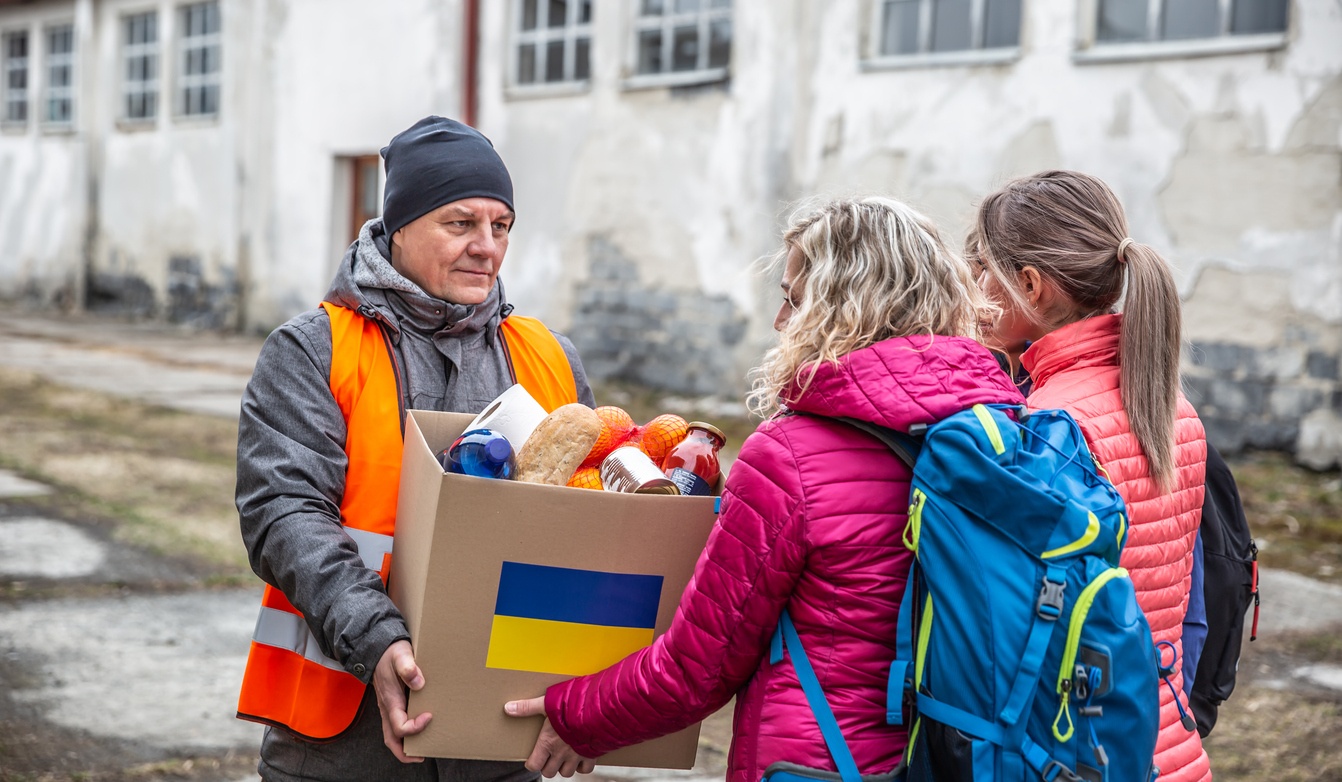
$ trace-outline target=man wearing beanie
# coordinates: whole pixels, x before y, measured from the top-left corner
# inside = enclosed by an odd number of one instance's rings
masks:
[[[252,567],[267,584],[239,700],[238,717],[266,724],[258,771],[265,781],[442,780],[477,782],[535,779],[519,762],[406,758],[402,737],[422,731],[432,716],[406,714],[407,690],[423,687],[404,620],[384,589],[392,542],[405,410],[414,409],[476,413],[517,382],[549,410],[574,401],[594,406],[594,398],[573,344],[534,319],[513,315],[498,277],[515,217],[511,177],[488,138],[451,119],[429,116],[396,136],[384,150],[386,181],[383,217],[367,223],[345,255],[321,306],[295,317],[268,336],[245,392],[240,413],[236,502]]]

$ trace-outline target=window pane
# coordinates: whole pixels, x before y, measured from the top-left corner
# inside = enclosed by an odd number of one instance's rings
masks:
[[[219,93],[220,89],[218,85],[209,85],[204,88],[204,111],[208,114],[214,114],[218,113],[219,101]]]
[[[931,51],[957,51],[971,48],[971,10],[972,0],[941,0],[933,5],[933,17]]]
[[[699,67],[698,63],[699,45],[697,24],[692,26],[678,26],[673,31],[672,71],[678,71],[695,70]]]
[[[547,26],[551,28],[560,28],[564,27],[567,21],[567,0],[548,0],[548,11]]]
[[[665,6],[664,0],[642,0],[640,11],[640,15],[647,16],[658,16],[664,14]]]
[[[564,81],[564,45],[563,41],[551,41],[546,44],[545,51],[545,81],[550,82]]]
[[[732,0],[710,0],[710,7],[715,8],[730,8]]]
[[[532,30],[536,28],[537,24],[537,15],[538,11],[537,6],[538,0],[523,0],[522,5],[522,9],[521,30]]]
[[[638,43],[638,73],[642,74],[655,73],[661,73],[663,69],[662,46],[662,34],[660,30],[644,30],[639,32]]]
[[[675,0],[674,5],[674,9],[676,13],[692,12],[696,12],[700,10],[700,0]]]
[[[732,27],[730,18],[712,21],[710,25],[710,36],[708,56],[708,68],[728,67],[730,60]]]
[[[1124,41],[1138,41],[1147,39],[1147,0],[1100,0],[1096,36],[1099,41],[1117,42]]]
[[[1021,24],[1021,0],[988,0],[986,7],[984,37],[984,48],[1018,47]]]
[[[1182,39],[1216,37],[1220,32],[1219,15],[1219,0],[1165,0],[1161,22],[1162,38],[1169,40]]]
[[[517,79],[519,84],[530,84],[535,82],[535,66],[536,56],[534,44],[525,44],[518,47],[518,68]]]
[[[590,38],[583,37],[576,39],[575,62],[575,67],[574,78],[577,80],[585,80],[590,78]]]
[[[579,5],[579,14],[578,23],[585,24],[590,22],[592,17],[592,0],[580,0]]]
[[[891,0],[885,3],[881,36],[880,51],[882,55],[909,54],[918,52],[918,30],[919,10],[916,0]]]
[[[1232,34],[1249,34],[1283,32],[1287,29],[1288,0],[1235,0],[1232,17],[1231,30]]]

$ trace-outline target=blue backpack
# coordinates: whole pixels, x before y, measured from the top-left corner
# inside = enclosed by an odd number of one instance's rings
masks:
[[[916,557],[898,620],[897,658],[891,666],[887,700],[887,722],[909,725],[909,745],[901,771],[906,782],[1010,780],[1148,782],[1158,776],[1152,762],[1159,724],[1158,682],[1176,663],[1163,668],[1127,572],[1117,564],[1127,531],[1125,504],[1114,487],[1100,472],[1073,417],[1061,410],[1027,411],[1019,407],[978,405],[928,426],[920,439],[854,419],[839,419],[877,436],[914,468],[906,543]],[[842,782],[856,782],[858,773],[785,610],[773,643],[772,661],[779,662],[786,646],[834,759]],[[764,776],[778,780],[802,776],[795,767]]]

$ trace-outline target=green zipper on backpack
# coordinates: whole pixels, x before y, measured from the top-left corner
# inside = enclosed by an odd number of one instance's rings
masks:
[[[1085,587],[1079,596],[1073,610],[1069,625],[1067,639],[1055,691],[1061,696],[1061,706],[1053,724],[1053,731],[1055,738],[1062,742],[1068,742],[1074,733],[1074,725],[1068,708],[1071,686],[1071,679],[1079,649],[1080,637],[1087,615],[1099,589],[1115,578],[1128,576],[1128,570],[1118,567],[1103,571]],[[1059,730],[1059,723],[1065,713],[1067,717],[1067,730],[1065,735]]]
[[[912,501],[909,508],[907,523],[902,535],[902,540],[904,544],[910,551],[917,552],[921,528],[921,514],[926,502],[926,496],[921,490],[914,488],[911,495]]]

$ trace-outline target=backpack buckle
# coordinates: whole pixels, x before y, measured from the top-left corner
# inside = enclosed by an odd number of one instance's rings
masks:
[[[1083,782],[1083,780],[1069,768],[1057,760],[1051,759],[1040,772],[1042,779],[1046,782],[1054,782],[1059,779],[1063,782]]]
[[[1036,606],[1036,613],[1042,618],[1049,621],[1054,621],[1060,618],[1064,604],[1064,597],[1065,583],[1051,581],[1046,576],[1043,580]]]

